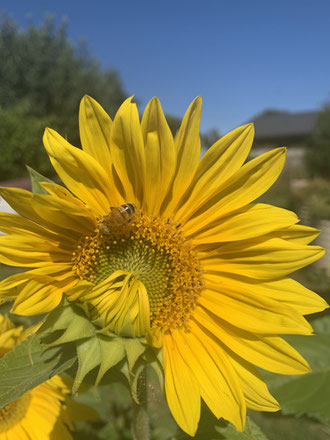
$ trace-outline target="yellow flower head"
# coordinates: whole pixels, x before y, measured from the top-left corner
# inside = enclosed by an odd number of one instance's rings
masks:
[[[13,313],[32,315],[53,311],[64,297],[72,303],[82,305],[91,322],[105,334],[140,340],[156,353],[163,369],[166,399],[177,423],[192,436],[196,431],[200,415],[201,397],[215,415],[230,421],[241,431],[244,427],[246,407],[264,411],[276,411],[279,407],[253,364],[277,373],[302,374],[309,371],[308,363],[278,334],[312,334],[312,329],[302,315],[322,310],[328,306],[320,297],[289,278],[288,274],[320,258],[324,252],[321,247],[307,245],[319,234],[315,229],[297,225],[298,219],[294,213],[262,203],[252,203],[275,182],[284,165],[285,149],[280,147],[244,164],[252,145],[254,129],[251,124],[237,128],[215,143],[200,160],[200,126],[201,98],[194,99],[174,140],[157,97],[150,100],[140,121],[136,105],[129,98],[122,104],[113,121],[91,97],[83,97],[79,117],[82,150],[74,147],[53,130],[46,129],[44,143],[54,168],[66,187],[50,183],[42,183],[47,195],[32,193],[18,189],[1,188],[0,193],[19,215],[4,213],[0,214],[0,229],[9,235],[0,237],[0,262],[32,269],[0,283],[0,295],[15,298]],[[99,349],[104,353],[102,338]]]
[[[33,389],[0,409],[0,440],[55,440],[59,439],[68,440],[73,440],[68,428],[73,429],[72,421],[79,420],[85,420],[96,416],[95,411],[85,405],[79,404],[72,400],[70,396],[71,388],[69,384],[69,380],[55,375],[53,378]],[[26,334],[23,330],[22,326],[16,328],[7,316],[0,315],[0,357],[4,355],[25,338]]]

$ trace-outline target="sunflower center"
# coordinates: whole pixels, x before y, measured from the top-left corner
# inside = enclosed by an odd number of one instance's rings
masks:
[[[24,416],[29,405],[31,398],[30,394],[27,393],[0,409],[0,432],[5,432],[21,420]]]
[[[170,221],[155,217],[150,217],[138,212],[129,224],[113,227],[110,224],[105,232],[101,221],[102,228],[98,228],[93,234],[83,237],[73,257],[74,269],[80,278],[91,282],[96,285],[102,282],[117,271],[126,271],[142,282],[146,289],[150,306],[150,322],[152,327],[161,327],[165,330],[178,327],[186,326],[202,287],[200,270],[197,257],[178,226]]]

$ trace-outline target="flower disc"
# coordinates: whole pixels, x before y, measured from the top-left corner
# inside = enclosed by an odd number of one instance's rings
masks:
[[[202,288],[201,271],[197,256],[178,225],[160,218],[147,216],[140,211],[128,226],[117,228],[107,235],[102,234],[98,227],[91,235],[83,237],[73,256],[74,268],[80,279],[87,280],[96,285],[105,280],[117,271],[121,271],[132,274],[131,281],[138,279],[143,283],[146,289],[150,306],[150,319],[152,327],[161,327],[164,331],[173,328],[188,326],[190,315],[196,304],[197,299]],[[116,279],[117,283],[124,282],[125,276]]]

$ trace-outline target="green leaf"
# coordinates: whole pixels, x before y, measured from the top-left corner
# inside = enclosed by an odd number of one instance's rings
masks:
[[[287,336],[285,339],[297,349],[306,359],[312,368],[312,372],[306,375],[293,376],[279,375],[275,375],[268,372],[263,373],[270,390],[279,402],[283,413],[286,414],[294,414],[300,416],[304,414],[315,418],[330,428],[330,405],[328,397],[330,393],[330,316],[328,315],[313,321],[313,326],[317,334],[310,336]]]
[[[32,186],[32,191],[33,193],[42,194],[48,194],[48,192],[44,189],[40,183],[41,182],[47,182],[54,183],[53,181],[47,178],[36,171],[30,167],[26,165],[26,167],[30,175],[31,182]]]
[[[36,336],[31,336],[24,341],[9,352],[0,360],[0,407],[3,407],[24,394],[57,374],[66,370],[72,366],[76,359],[76,355],[71,346],[47,349],[40,341],[40,337]]]
[[[64,331],[61,335],[51,342],[45,338],[45,342],[47,342],[49,346],[54,345],[59,345],[78,340],[95,336],[95,328],[87,318],[82,309],[74,304],[71,304],[64,300],[61,305],[49,313],[44,323],[38,331],[38,333],[47,335],[47,334],[51,335],[57,331]]]
[[[231,424],[227,424],[227,426],[215,426],[215,430],[220,433],[223,437],[219,437],[224,439],[233,440],[267,440],[267,438],[258,425],[251,419],[247,417],[245,428],[243,432],[238,432]]]

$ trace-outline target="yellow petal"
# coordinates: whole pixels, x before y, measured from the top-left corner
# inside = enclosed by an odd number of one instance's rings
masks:
[[[145,185],[144,180],[146,171],[145,152],[138,111],[136,105],[131,102],[132,97],[124,101],[117,113],[114,119],[111,132],[111,155],[114,167],[125,192],[127,202],[132,202],[141,205]]]
[[[243,297],[247,300],[253,300],[256,305],[259,301],[262,308],[267,307],[272,308],[279,313],[302,314],[302,315],[319,312],[329,307],[325,300],[315,293],[303,286],[298,282],[288,278],[284,278],[266,282],[254,280],[250,280],[244,277],[234,276],[229,277],[224,274],[219,275],[205,274],[203,278],[206,285],[226,294],[239,298]],[[281,334],[286,332],[277,332]]]
[[[31,235],[36,236],[42,239],[49,240],[53,242],[70,241],[73,245],[77,243],[76,242],[75,237],[68,234],[65,236],[53,232],[45,228],[40,225],[33,222],[28,219],[15,214],[0,212],[0,230],[7,234],[16,234]]]
[[[68,430],[67,424],[68,426],[67,420],[65,424],[60,420],[54,425],[54,426],[52,430],[48,435],[53,436],[54,439],[68,440],[72,440],[72,436],[70,432]],[[67,412],[69,408],[70,407],[65,407],[64,406],[63,411]],[[37,435],[40,435],[39,429]],[[48,438],[46,436],[45,440]],[[64,415],[61,416],[64,417]],[[74,427],[71,428],[74,429]]]
[[[91,292],[94,286],[92,283],[86,280],[79,280],[76,285],[70,288],[65,290],[65,294],[69,301],[75,301],[78,299],[83,297]]]
[[[302,245],[276,238],[261,242],[232,242],[224,245],[213,251],[200,256],[200,259],[203,270],[210,273],[230,273],[247,276],[251,278],[268,280],[282,277],[307,265],[321,258],[324,254],[324,249],[318,246],[308,246]]]
[[[246,401],[247,407],[254,410],[272,412],[280,410],[280,406],[273,396],[270,393],[261,375],[256,368],[234,353],[230,352],[231,362],[235,369],[239,377]]]
[[[200,123],[202,103],[201,97],[197,97],[190,105],[184,117],[181,125],[175,139],[175,146],[177,157],[176,168],[173,181],[166,199],[162,208],[164,218],[165,216],[171,216],[176,206],[191,182],[198,165],[200,157]]]
[[[1,335],[9,330],[11,330],[15,329],[15,326],[7,315],[0,315],[0,329]]]
[[[195,320],[206,329],[210,331],[215,337],[242,358],[262,368],[276,373],[292,375],[293,374],[304,374],[310,372],[308,364],[298,352],[285,341],[281,338],[276,336],[262,336],[248,332],[233,326],[199,307],[197,307],[194,316]]]
[[[70,145],[66,140],[53,130],[46,128],[44,136],[44,144],[51,161],[57,173],[66,186],[79,198],[101,216],[106,214],[109,210],[109,206],[114,204],[115,197],[116,193],[113,192],[113,187],[111,187],[109,179],[104,170],[95,159],[83,151]]]
[[[244,396],[236,373],[223,349],[210,338],[192,320],[190,332],[185,332],[178,330],[172,332],[181,355],[186,362],[193,370],[200,385],[201,395],[203,399],[213,413],[218,418],[222,417],[235,425],[238,430],[243,431],[246,416]]]
[[[166,195],[174,174],[176,162],[176,153],[174,147],[173,137],[168,125],[159,101],[157,98],[153,98],[148,104],[144,112],[141,125],[145,149],[146,160],[145,191],[143,202],[143,207],[148,214],[155,215],[159,214],[160,207]]]
[[[198,244],[244,240],[253,238],[264,235],[282,228],[286,228],[299,221],[298,217],[293,212],[280,208],[265,204],[252,204],[235,211],[230,214],[207,225],[201,230],[197,228],[192,234],[192,229],[188,227],[188,237],[194,238],[194,244]],[[185,224],[181,227],[185,230]]]
[[[65,263],[70,261],[72,257],[72,250],[51,246],[50,242],[42,240],[37,237],[17,235],[7,235],[5,236],[0,236],[0,262],[6,265],[24,267],[38,267],[49,266],[50,263]]]
[[[236,326],[253,333],[268,334],[312,334],[313,330],[309,323],[293,309],[287,306],[282,305],[268,298],[259,298],[251,293],[247,294],[245,290],[238,292],[228,286],[213,286],[213,283],[207,283],[198,301],[204,308],[210,311],[222,319]]]
[[[67,297],[71,301],[81,298],[92,306],[91,314],[94,319],[102,319],[108,329],[117,334],[121,334],[124,336],[123,332],[128,331],[139,337],[147,334],[150,330],[150,310],[149,301],[146,289],[142,282],[131,273],[118,270],[96,285],[83,280],[73,287],[65,292]],[[124,334],[128,337],[130,335]]]
[[[51,281],[51,277],[55,278],[56,280],[61,281],[65,280],[74,276],[74,274],[72,271],[72,266],[69,262],[69,264],[54,264],[13,275],[5,279],[0,282],[0,296],[7,297],[14,297],[18,296],[24,286],[32,279],[38,279],[45,280],[47,277],[47,281]]]
[[[63,186],[57,184],[53,182],[40,182],[40,185],[51,195],[57,197],[62,200],[67,201],[76,205],[81,209],[85,211],[86,211],[86,206],[81,200],[76,197],[71,193]]]
[[[296,281],[288,278],[285,278],[272,281],[258,285],[251,286],[257,294],[259,292],[263,295],[287,305],[291,306],[300,313],[304,315],[322,311],[329,307],[329,304],[321,297],[312,291],[308,289]]]
[[[173,416],[180,427],[191,436],[195,436],[200,416],[200,395],[199,384],[193,371],[181,355],[175,340],[171,334],[165,334],[164,339],[163,351],[164,361],[165,383],[166,398]]]
[[[49,229],[67,237],[69,230],[69,235],[74,237],[74,242],[78,240],[81,234],[87,234],[93,231],[96,225],[96,217],[88,210],[62,199],[48,195],[38,194],[34,194],[28,191],[16,188],[0,188],[0,193],[5,200],[22,216],[27,218],[34,222],[44,226]]]
[[[75,284],[77,281],[76,277],[70,277],[63,281],[59,281],[52,279],[49,277],[39,277],[30,280],[23,288],[16,299],[11,312],[14,313],[29,316],[46,313],[54,309],[61,301],[64,289],[68,288]]]
[[[19,327],[7,330],[2,330],[0,336],[0,356],[2,357],[12,349],[21,341],[24,339],[23,328],[24,327],[20,326]]]
[[[112,121],[108,114],[104,110],[92,97],[85,95],[81,101],[79,113],[79,128],[82,147],[84,151],[97,160],[99,164],[103,167],[108,175],[111,175],[111,164],[112,164],[110,152],[110,137]]]
[[[253,124],[248,124],[237,128],[227,134],[210,147],[204,155],[201,160],[191,183],[183,199],[180,203],[174,218],[180,219],[184,222],[185,218],[190,216],[190,211],[194,208],[196,203],[200,204],[204,202],[211,196],[217,193],[219,189],[227,179],[240,169],[248,155],[252,145],[254,134],[254,129]]]
[[[62,299],[63,291],[53,286],[38,283],[32,280],[28,285],[27,289],[23,289],[21,293],[17,298],[11,310],[11,313],[19,314],[25,316],[31,316],[46,313],[52,310],[58,306]]]
[[[22,424],[19,422],[14,424],[16,425],[10,427],[10,428],[0,434],[1,435],[1,440],[24,440],[32,438],[28,434],[28,438],[26,432],[23,428]],[[4,437],[2,437],[3,434]]]
[[[280,232],[279,236],[283,239],[298,243],[307,245],[317,238],[321,231],[317,229],[310,227],[302,225],[293,225]]]
[[[223,187],[221,187],[215,196],[209,198],[206,202],[201,203],[196,203],[189,219],[187,218],[185,229],[187,231],[195,231],[235,210],[247,205],[268,190],[278,177],[284,165],[286,148],[278,148],[264,154],[252,160],[244,165],[241,169],[225,182]]]

